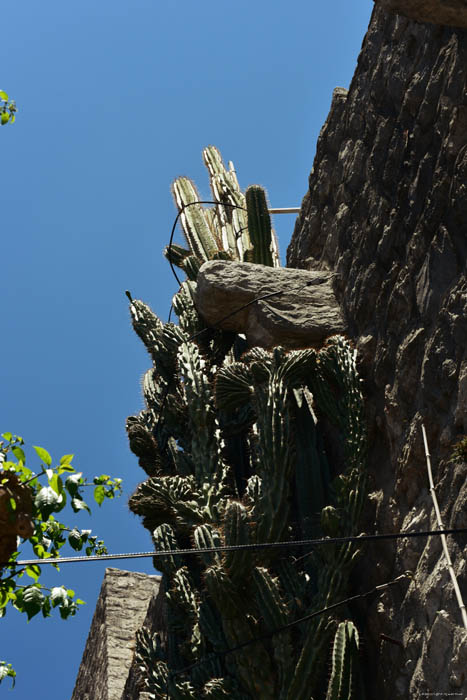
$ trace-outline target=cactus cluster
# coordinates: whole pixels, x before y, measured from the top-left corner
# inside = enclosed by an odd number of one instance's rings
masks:
[[[146,408],[127,422],[130,445],[149,478],[138,487],[129,504],[150,531],[157,551],[265,543],[314,537],[358,534],[358,523],[366,491],[363,404],[353,347],[342,336],[331,337],[321,351],[248,348],[234,334],[206,328],[192,301],[197,269],[203,261],[220,256],[277,266],[277,248],[271,230],[265,196],[255,188],[246,191],[247,210],[230,208],[224,204],[246,205],[232,166],[227,171],[217,150],[211,147],[204,152],[215,200],[223,203],[212,209],[183,205],[199,196],[189,179],[179,178],[173,188],[189,250],[173,248],[165,253],[187,276],[173,302],[180,323],[162,323],[145,303],[133,299],[130,304],[133,326],[154,362],[144,377],[143,388]],[[194,555],[167,554],[156,561],[163,574],[167,605],[167,629],[162,638],[140,631],[136,650],[143,687],[152,698],[222,698],[272,700],[308,700],[329,697],[352,698],[358,636],[351,622],[338,623],[349,611],[338,609],[278,632],[287,624],[344,598],[358,550],[353,543],[327,545],[312,551],[303,547],[252,549]],[[326,678],[329,646],[336,633],[331,679]]]
[[[221,259],[251,262],[278,267],[280,264],[277,240],[271,226],[265,190],[257,185],[250,185],[244,194],[240,189],[232,161],[227,170],[217,148],[210,146],[203,150],[203,158],[209,173],[212,196],[216,206],[208,208],[199,203],[201,199],[195,185],[189,178],[180,177],[173,183],[172,190],[175,202],[180,214],[180,220],[188,248],[172,244],[165,249],[165,254],[171,263],[181,268],[190,280],[195,281],[200,265],[208,260]]]

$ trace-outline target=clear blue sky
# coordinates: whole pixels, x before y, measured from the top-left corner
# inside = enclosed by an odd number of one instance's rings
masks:
[[[1,87],[18,101],[17,124],[0,129],[2,162],[1,209],[1,286],[2,316],[0,429],[23,435],[27,445],[43,445],[56,457],[73,451],[76,465],[87,474],[109,473],[124,478],[125,495],[115,502],[68,520],[103,537],[111,553],[151,549],[150,536],[128,510],[127,499],[144,475],[127,446],[125,417],[142,409],[140,380],[150,361],[130,325],[125,288],[148,303],[165,321],[176,286],[162,254],[175,216],[169,185],[176,175],[189,175],[197,182],[203,196],[209,195],[207,177],[200,157],[204,145],[217,144],[226,160],[234,160],[241,186],[258,182],[267,188],[272,207],[298,206],[305,192],[319,132],[328,112],[334,86],[349,86],[373,4],[372,0],[336,0],[332,2],[257,0],[199,0],[83,0],[79,2],[16,0],[1,5]],[[6,685],[0,686],[0,695],[23,700],[66,700],[70,697],[105,568],[105,564],[66,564],[45,578],[47,583],[72,587],[88,604],[71,620],[33,618],[31,622],[12,609],[0,623],[0,657],[13,663],[18,673],[17,687],[10,695]],[[276,222],[283,259],[293,228],[293,217],[283,217]],[[154,573],[150,560],[120,563],[121,568]]]

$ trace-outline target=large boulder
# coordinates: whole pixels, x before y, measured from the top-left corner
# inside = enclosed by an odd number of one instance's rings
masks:
[[[196,302],[197,308],[209,326],[245,334],[250,346],[274,347],[280,345],[287,348],[320,347],[329,335],[345,332],[345,325],[332,288],[333,273],[326,271],[310,271],[282,268],[273,268],[258,264],[223,261],[209,261],[202,266],[197,279]]]

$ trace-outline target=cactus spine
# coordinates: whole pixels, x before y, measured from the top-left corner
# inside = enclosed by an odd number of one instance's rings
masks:
[[[321,351],[252,348],[239,357],[232,334],[213,330],[189,340],[205,326],[192,303],[197,265],[221,255],[241,261],[245,254],[256,264],[277,265],[278,257],[263,191],[255,185],[242,194],[232,164],[226,169],[216,148],[203,151],[215,200],[222,203],[209,210],[197,204],[182,208],[199,197],[194,186],[187,178],[178,178],[173,189],[189,249],[174,246],[165,255],[188,274],[173,302],[180,325],[162,323],[142,301],[130,300],[134,329],[145,344],[154,364],[142,382],[146,406],[139,416],[128,418],[129,443],[149,477],[130,499],[130,508],[142,517],[158,551],[238,545],[328,535],[358,534],[358,523],[366,491],[363,405],[353,348],[343,337],[332,337]],[[140,631],[136,655],[143,672],[143,687],[153,698],[233,698],[240,700],[324,700],[326,680],[323,673],[331,639],[337,628],[328,698],[351,698],[356,655],[349,652],[359,643],[356,631],[349,621],[340,625],[337,611],[314,618],[308,623],[275,633],[286,624],[344,598],[358,550],[352,544],[325,546],[311,555],[303,550],[244,550],[188,556],[168,554],[158,560],[167,593],[167,639],[160,640]],[[343,457],[338,463],[326,453],[324,423],[331,423]]]

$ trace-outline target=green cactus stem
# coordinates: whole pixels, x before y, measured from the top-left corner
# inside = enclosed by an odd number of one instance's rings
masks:
[[[264,189],[258,185],[252,185],[247,188],[245,195],[248,218],[248,229],[252,247],[246,254],[244,259],[248,262],[257,263],[270,266],[273,266],[273,256],[271,248],[272,242],[272,229],[266,196]]]
[[[227,169],[214,146],[203,151],[216,206],[205,208],[200,204],[184,206],[200,197],[189,179],[180,177],[172,188],[189,248],[173,245],[166,255],[188,275],[172,301],[178,324],[162,322],[145,303],[129,297],[133,326],[149,352],[151,366],[143,378],[144,411],[126,422],[131,447],[148,477],[131,496],[130,506],[152,535],[166,595],[167,628],[161,637],[141,631],[137,636],[136,659],[142,674],[142,689],[155,700],[230,697],[239,700],[325,700],[326,672],[332,638],[336,632],[327,700],[351,700],[358,663],[358,634],[350,620],[342,624],[333,610],[292,628],[282,627],[347,597],[350,576],[360,551],[351,543],[328,545],[312,552],[296,549],[249,549],[182,556],[167,551],[293,540],[311,537],[357,534],[366,492],[366,438],[361,388],[352,345],[343,337],[330,338],[322,350],[242,349],[241,340],[233,334],[206,328],[194,305],[196,277],[201,263],[218,257],[241,261],[245,254],[256,264],[278,265],[278,257],[264,190],[252,185],[243,195],[231,163]],[[329,445],[329,425],[335,444]]]
[[[358,660],[359,635],[355,625],[350,621],[340,622],[335,635],[332,656],[332,671],[326,696],[326,700],[354,700],[357,696],[355,695],[356,675],[355,667]]]

